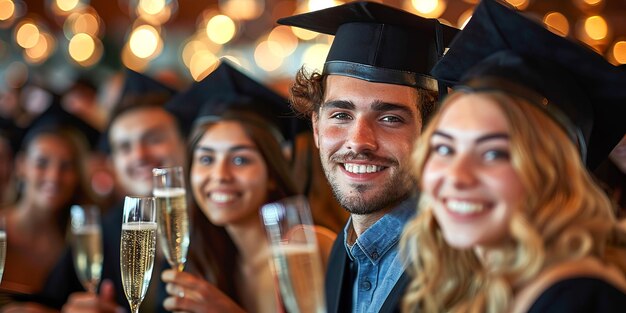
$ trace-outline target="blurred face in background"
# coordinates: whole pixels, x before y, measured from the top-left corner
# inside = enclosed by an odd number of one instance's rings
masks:
[[[18,171],[24,185],[22,198],[34,204],[37,208],[58,210],[69,204],[80,182],[79,175],[78,162],[75,158],[77,153],[68,140],[58,135],[50,134],[41,134],[34,138],[28,145],[24,154],[20,156],[18,163]]]
[[[191,186],[196,202],[207,217],[213,224],[221,226],[232,225],[242,225],[259,222],[259,209],[266,202],[269,185],[269,176],[267,166],[258,148],[245,132],[244,128],[239,122],[229,121],[223,121],[210,126],[202,136],[194,148],[191,169]]]
[[[121,185],[129,194],[146,196],[152,194],[152,169],[156,167],[167,167],[183,165],[185,152],[184,144],[178,130],[174,117],[160,107],[145,107],[131,110],[123,113],[115,119],[111,126],[109,138],[112,149],[112,155],[116,177]]]
[[[511,162],[510,155],[511,151],[508,124],[502,111],[491,97],[479,94],[466,94],[447,104],[444,110],[435,131],[429,141],[429,155],[424,167],[421,179],[424,192],[432,202],[435,216],[448,244],[458,249],[496,245],[508,238],[508,228],[512,214],[523,200],[523,187],[520,179]]]
[[[624,136],[614,149],[612,151],[609,156],[609,157],[614,164],[620,169],[622,173],[626,173],[626,133]]]

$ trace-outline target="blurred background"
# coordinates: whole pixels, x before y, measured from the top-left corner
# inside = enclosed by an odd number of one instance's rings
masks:
[[[225,57],[242,66],[255,77],[275,86],[280,91],[285,91],[289,81],[301,64],[305,64],[310,68],[321,68],[333,37],[275,24],[277,18],[340,4],[347,1],[327,0],[60,0],[0,0],[0,91],[19,88],[28,82],[35,82],[57,93],[62,93],[80,76],[86,77],[98,87],[123,66],[154,76],[177,88],[182,88],[192,81],[201,79],[209,73],[220,57]],[[626,0],[507,0],[513,5],[525,11],[557,33],[575,38],[588,44],[614,64],[626,64]],[[378,0],[384,3],[427,17],[438,18],[453,26],[462,27],[470,17],[477,0]]]

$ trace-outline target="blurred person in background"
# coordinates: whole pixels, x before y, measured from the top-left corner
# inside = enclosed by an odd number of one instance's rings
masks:
[[[73,204],[92,203],[91,193],[86,182],[85,163],[88,144],[84,134],[89,126],[70,114],[62,110],[55,101],[43,114],[33,121],[26,134],[15,162],[16,176],[20,183],[21,192],[19,198],[15,204],[2,210],[6,220],[8,244],[4,273],[0,287],[3,293],[17,297],[35,293],[41,290],[47,276],[66,246],[66,231],[69,213],[69,207]]]
[[[484,0],[477,7],[471,20],[453,42],[450,49],[433,70],[433,75],[442,81],[452,83],[454,89],[424,132],[414,151],[415,175],[422,189],[421,214],[408,224],[403,235],[402,250],[408,257],[413,279],[405,294],[404,312],[622,312],[626,305],[626,232],[618,227],[610,200],[595,183],[589,171],[603,161],[626,131],[623,119],[626,114],[626,71],[621,71],[592,50],[554,34],[506,5],[495,0]]]
[[[286,100],[241,73],[224,60],[218,69],[202,81],[196,84],[178,101],[187,102],[200,91],[205,91],[201,99],[205,101],[201,111],[191,115],[197,118],[190,136],[189,155],[190,161],[189,186],[194,198],[191,211],[192,230],[188,266],[185,273],[170,269],[163,272],[162,279],[168,284],[167,289],[170,297],[165,300],[164,306],[167,310],[189,312],[284,312],[282,305],[276,278],[270,263],[272,257],[260,213],[261,205],[298,194],[289,170],[288,161],[281,147],[294,136],[293,129],[287,127],[295,117],[287,115],[289,108]],[[325,263],[335,236],[330,230],[317,226],[316,231],[321,256]],[[206,91],[217,86],[221,88],[221,92],[211,93]]]
[[[12,120],[10,120],[0,117],[0,208],[3,208],[14,203],[16,199],[18,190],[17,190],[15,173],[14,168],[14,163],[15,155],[17,152],[21,138],[23,134],[23,130],[15,125]]]
[[[152,195],[152,168],[158,167],[184,165],[185,153],[184,141],[175,116],[164,109],[163,104],[170,98],[174,91],[149,77],[129,70],[119,101],[111,115],[111,119],[105,135],[106,140],[101,143],[101,150],[110,151],[110,157],[116,180],[121,190],[127,194],[147,196]],[[76,275],[72,258],[72,252],[68,249],[57,262],[42,291],[28,300],[33,301],[11,308],[16,312],[46,312],[39,304],[45,305],[49,311],[74,312],[117,312],[124,309],[129,310],[121,281],[120,264],[120,239],[122,223],[123,203],[121,199],[102,217],[103,231],[103,257],[102,280],[96,295],[86,292]],[[141,307],[141,312],[165,312],[161,305],[165,290],[156,275],[152,280],[145,299]],[[165,260],[161,257],[155,260],[155,272]]]

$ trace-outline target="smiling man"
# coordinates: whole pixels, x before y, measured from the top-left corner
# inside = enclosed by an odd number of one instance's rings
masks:
[[[281,19],[279,23],[303,28],[335,36],[322,73],[309,74],[303,69],[299,71],[291,91],[294,109],[312,118],[315,142],[319,150],[324,171],[336,198],[351,215],[343,233],[339,234],[330,257],[325,289],[328,312],[395,312],[408,280],[398,254],[397,244],[404,225],[415,212],[417,200],[415,183],[410,174],[410,153],[425,119],[434,107],[440,86],[428,73],[440,57],[456,31],[432,19],[426,19],[381,4],[369,2],[353,2],[340,6]]]

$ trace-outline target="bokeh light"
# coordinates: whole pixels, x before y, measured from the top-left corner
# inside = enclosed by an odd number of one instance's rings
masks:
[[[597,16],[591,16],[585,19],[584,24],[584,29],[588,37],[596,41],[606,39],[608,32],[608,26],[606,21],[603,17],[595,15]]]
[[[0,0],[0,21],[5,21],[10,19],[14,15],[15,11],[15,5],[13,1],[9,0]]]
[[[612,50],[613,56],[616,62],[620,64],[626,64],[626,41],[617,41],[613,46]]]
[[[308,68],[312,70],[316,70],[320,72],[322,71],[324,63],[330,49],[330,45],[326,44],[314,44],[306,49],[302,57],[301,63],[305,65]]]
[[[95,51],[95,40],[90,35],[83,33],[79,33],[72,37],[69,43],[68,50],[71,58],[80,63],[89,60],[93,55]]]
[[[234,37],[236,30],[236,25],[232,19],[225,15],[216,15],[211,18],[208,22],[206,28],[206,33],[209,39],[216,43],[220,44],[224,44],[230,41]]]
[[[38,64],[44,62],[48,58],[55,48],[56,42],[53,36],[47,33],[42,32],[36,45],[31,48],[25,49],[24,54],[26,60],[30,63]]]
[[[138,57],[143,59],[150,58],[156,56],[158,48],[162,44],[161,39],[159,33],[157,29],[150,25],[145,24],[137,27],[132,31],[129,40],[129,47],[132,53]]]
[[[139,9],[148,14],[153,15],[159,14],[165,7],[166,5],[166,1],[164,0],[139,0],[138,7]]]
[[[277,70],[281,66],[283,62],[283,58],[279,55],[274,52],[276,47],[272,48],[270,43],[267,41],[261,41],[257,46],[254,52],[254,59],[256,63],[259,67],[265,71],[269,72]]]
[[[37,44],[39,37],[39,29],[31,20],[26,20],[18,25],[16,29],[15,35],[16,41],[22,48],[30,48]]]
[[[310,13],[310,11],[315,11],[324,9],[335,6],[340,5],[344,3],[344,1],[334,0],[308,0],[307,3],[307,9]]]
[[[550,12],[545,15],[543,19],[543,23],[547,26],[549,30],[558,35],[563,36],[567,36],[569,33],[569,23],[566,17],[562,13],[558,12]]]
[[[61,10],[67,12],[72,10],[76,8],[80,2],[79,0],[56,0],[56,6]]]
[[[441,16],[445,10],[447,5],[445,0],[412,0],[406,2],[404,8],[409,11],[413,12],[423,17],[430,18],[437,18]]]
[[[203,50],[195,53],[192,57],[190,61],[190,65],[189,69],[192,76],[195,81],[200,81],[204,78],[209,74],[216,68],[218,64],[218,57],[209,51]]]
[[[303,40],[308,41],[306,40],[311,40],[315,38],[319,35],[319,33],[307,30],[307,29],[296,27],[290,27],[294,35]]]
[[[520,10],[524,10],[525,9],[529,6],[530,2],[529,0],[506,0],[508,3]]]
[[[270,32],[267,38],[268,42],[278,44],[280,47],[281,52],[284,57],[286,57],[294,53],[298,46],[298,39],[293,33],[289,27],[285,26],[277,26]],[[270,47],[274,46],[272,44]]]
[[[264,12],[265,6],[265,0],[221,0],[219,3],[219,7],[222,12],[226,15],[236,20],[253,20],[259,17]]]
[[[65,23],[69,29],[73,34],[82,33],[86,33],[92,36],[97,36],[100,31],[101,23],[99,17],[95,11],[90,10],[83,13],[73,13],[66,19]]]

